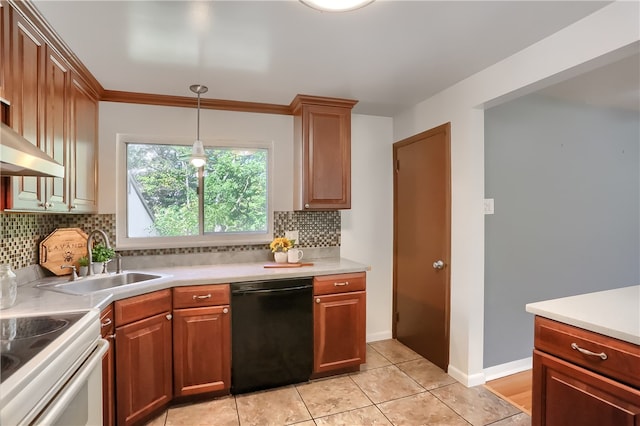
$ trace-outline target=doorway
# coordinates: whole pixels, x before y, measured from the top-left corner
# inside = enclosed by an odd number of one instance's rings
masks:
[[[393,144],[394,178],[394,266],[393,337],[447,372],[449,359],[450,271],[449,267],[451,234],[450,135],[450,122]]]

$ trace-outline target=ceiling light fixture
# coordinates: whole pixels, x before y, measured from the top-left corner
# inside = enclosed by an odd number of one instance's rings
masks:
[[[190,85],[190,90],[198,95],[197,102],[197,136],[192,148],[191,164],[195,167],[200,168],[206,163],[206,158],[203,143],[200,139],[200,95],[208,91],[208,87],[200,84]]]
[[[308,6],[317,10],[331,12],[342,12],[355,10],[363,7],[371,3],[376,0],[299,0],[304,4]]]

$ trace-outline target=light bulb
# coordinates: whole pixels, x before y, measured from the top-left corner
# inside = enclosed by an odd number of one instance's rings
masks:
[[[193,145],[192,150],[191,164],[195,167],[199,168],[203,166],[206,162],[206,158],[202,141],[196,140]]]

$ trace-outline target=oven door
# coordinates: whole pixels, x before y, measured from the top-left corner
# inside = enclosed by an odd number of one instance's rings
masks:
[[[66,375],[60,380],[67,380],[59,391],[52,395],[48,395],[43,399],[48,402],[31,424],[40,425],[59,425],[63,426],[74,425],[92,425],[101,426],[103,422],[102,417],[102,359],[107,350],[109,345],[105,339],[97,339],[96,344],[92,346],[92,350],[88,357],[77,369],[72,369],[71,376]]]

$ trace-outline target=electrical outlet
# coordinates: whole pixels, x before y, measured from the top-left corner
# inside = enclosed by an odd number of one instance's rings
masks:
[[[299,243],[299,231],[297,230],[293,230],[289,231],[285,231],[285,238],[287,238],[291,240],[295,240],[296,243]]]
[[[485,215],[489,215],[494,214],[494,199],[484,199],[484,213]]]

